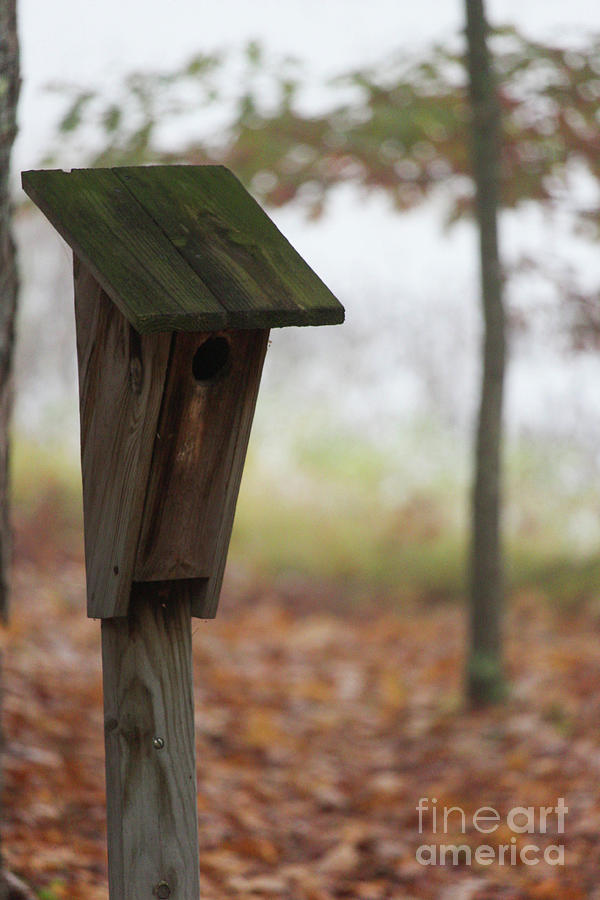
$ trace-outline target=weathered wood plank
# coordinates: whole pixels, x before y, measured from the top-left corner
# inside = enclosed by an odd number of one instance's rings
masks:
[[[231,172],[220,166],[152,166],[80,170],[23,172],[22,180],[24,189],[83,260],[120,310],[140,332],[214,330],[225,327],[261,329],[284,325],[335,324],[344,321],[344,308],[296,251]]]
[[[126,614],[152,453],[172,338],[171,334],[139,335],[114,305],[87,268],[75,258],[74,271],[78,366],[79,370],[81,446],[88,606],[88,616],[99,617]]]
[[[192,598],[192,615],[209,618],[215,613],[245,457],[268,340],[268,331],[240,330],[215,334],[175,334],[153,454],[134,575],[135,581],[160,581],[170,579],[208,579],[207,584],[197,583]],[[228,349],[228,357],[222,370],[208,380],[196,380],[194,370],[197,351],[202,353],[208,339]]]
[[[273,222],[230,171],[221,166],[153,166],[149,167],[125,167],[113,170],[160,226],[182,255],[228,312],[228,326],[234,328],[267,328],[290,325],[335,324],[344,321],[344,310],[340,303],[277,228]]]
[[[198,843],[191,647],[190,599],[182,584],[135,586],[132,592],[129,617],[102,621],[103,684],[104,688],[109,889],[111,900],[149,900],[160,896],[176,900],[199,900]]]
[[[211,329],[226,326],[226,313],[199,276],[190,267],[151,217],[110,169],[92,169],[67,172],[58,171],[34,171],[22,173],[23,187],[79,257],[83,260],[113,301],[139,332]]]

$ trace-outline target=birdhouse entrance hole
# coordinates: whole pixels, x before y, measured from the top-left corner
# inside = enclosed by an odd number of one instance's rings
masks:
[[[230,358],[230,343],[224,336],[216,336],[206,339],[195,352],[192,362],[192,372],[195,379],[200,382],[205,382],[214,380],[226,371]]]

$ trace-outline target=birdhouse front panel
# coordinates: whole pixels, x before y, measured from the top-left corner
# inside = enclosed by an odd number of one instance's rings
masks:
[[[177,333],[173,338],[160,416],[156,433],[134,572],[134,581],[207,578],[211,581],[199,615],[215,614],[208,599],[220,585],[218,559],[226,554],[269,334],[268,330],[237,330],[208,333]]]

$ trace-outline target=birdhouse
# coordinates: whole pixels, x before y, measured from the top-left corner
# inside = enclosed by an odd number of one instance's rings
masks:
[[[23,187],[73,249],[79,386],[88,616],[101,619],[105,729],[109,889],[111,900],[152,898],[199,899],[197,811],[190,616],[213,617],[216,612],[239,487],[270,329],[278,326],[335,324],[343,321],[344,309],[230,172],[219,166],[159,166],[23,173]]]
[[[101,618],[127,615],[133,582],[184,581],[190,593],[193,616],[215,616],[249,435],[270,327],[333,324],[343,321],[343,308],[229,170],[219,166],[155,166],[129,168],[26,172],[22,186],[73,249],[80,404],[88,615]]]

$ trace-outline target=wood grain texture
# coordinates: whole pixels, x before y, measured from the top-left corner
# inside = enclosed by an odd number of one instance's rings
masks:
[[[170,900],[199,900],[197,805],[191,652],[190,599],[185,588],[176,583],[169,585],[136,585],[132,592],[129,617],[102,621],[102,649],[104,690],[109,888],[111,900],[151,900],[157,896],[157,884],[167,882]],[[153,739],[161,739],[165,745],[158,750]]]
[[[139,332],[217,330],[223,328],[266,329],[279,326],[336,324],[344,321],[343,307],[232,173],[221,166],[152,166],[70,171],[30,171],[22,174],[24,189],[73,248],[118,307]]]
[[[206,583],[196,582],[192,602],[192,615],[209,618],[215,614],[242,473],[268,340],[268,331],[239,330],[219,333],[229,343],[229,361],[224,370],[211,381],[197,381],[192,373],[195,352],[213,335],[180,333],[174,336],[163,401],[153,454],[134,575],[136,581],[160,581],[170,579],[209,579]]]
[[[78,365],[79,371],[81,443],[88,614],[93,617],[126,615],[154,442],[172,337],[168,334],[139,335],[109,299],[87,268],[75,260],[74,270]]]
[[[67,173],[60,171],[33,171],[22,174],[23,187],[93,274],[130,323],[141,333],[156,331],[211,329],[226,325],[226,313],[197,274],[188,265],[164,233],[110,169],[91,169]]]
[[[155,220],[186,260],[228,312],[228,326],[234,328],[268,328],[288,325],[333,324],[344,321],[343,307],[277,228],[273,222],[230,171],[222,166],[153,166],[149,167],[125,167],[113,170]]]

